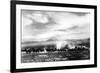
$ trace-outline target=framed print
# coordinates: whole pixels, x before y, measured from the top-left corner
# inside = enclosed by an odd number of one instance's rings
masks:
[[[35,71],[50,70],[67,69],[96,67],[97,65],[97,7],[93,5],[85,5],[71,4],[53,3],[41,2],[21,1],[11,1],[11,72],[18,72]]]

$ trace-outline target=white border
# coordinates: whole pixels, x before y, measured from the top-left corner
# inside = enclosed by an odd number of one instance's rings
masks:
[[[16,69],[31,68],[47,67],[62,66],[66,66],[81,65],[85,65],[94,64],[94,9],[89,9],[81,8],[77,8],[63,7],[57,7],[45,6],[41,6],[27,5],[16,5]],[[90,31],[90,60],[86,60],[72,61],[65,61],[61,62],[63,61],[59,62],[48,62],[34,63],[21,63],[21,46],[20,48],[21,44],[20,45],[21,41],[21,36],[20,38],[21,31],[20,33],[21,29],[20,30],[21,22],[20,24],[21,20],[20,18],[21,14],[21,9],[25,9],[36,10],[42,10],[57,11],[65,11],[78,12],[76,11],[81,12],[90,12],[91,16]]]

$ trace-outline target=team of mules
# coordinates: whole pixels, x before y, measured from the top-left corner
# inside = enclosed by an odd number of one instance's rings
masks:
[[[50,46],[28,46],[30,47],[26,46],[28,47],[23,47],[23,50],[21,51],[25,51],[28,55],[29,54],[33,52],[34,54],[34,52],[38,53],[42,53],[53,52],[57,52],[61,51],[59,52],[64,51],[68,51],[69,49],[72,50],[81,50],[79,51],[86,49],[87,49],[87,47],[81,46],[75,46],[75,48],[73,48],[73,49],[68,47],[68,45],[65,46],[61,48],[56,48],[56,46],[52,45],[48,45]]]
[[[66,47],[58,49],[55,47],[37,47],[39,48],[35,47],[24,47],[24,50],[22,51],[25,51],[28,55],[28,53],[37,52],[41,52],[41,53],[45,52],[43,53],[48,52],[52,52],[61,51],[65,51],[69,48],[64,48]]]

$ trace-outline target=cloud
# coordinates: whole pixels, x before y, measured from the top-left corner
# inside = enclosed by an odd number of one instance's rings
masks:
[[[88,38],[90,34],[90,14],[88,13],[78,13],[74,12],[76,13],[72,12],[56,12],[40,11],[29,11],[26,10],[22,11],[22,26],[23,24],[22,29],[23,27],[22,32],[22,41],[45,41],[49,39],[53,39],[55,38],[57,40],[75,39],[77,39]]]
[[[35,21],[40,23],[44,23],[44,24],[49,22],[49,20],[47,16],[41,13],[32,13],[32,17],[34,21],[35,19]]]

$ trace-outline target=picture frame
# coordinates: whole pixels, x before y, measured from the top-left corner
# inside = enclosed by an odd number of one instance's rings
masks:
[[[10,45],[11,47],[11,67],[10,65],[11,72],[21,72],[38,71],[53,70],[70,69],[89,68],[93,67],[97,67],[97,6],[93,5],[88,5],[74,4],[54,3],[43,2],[25,1],[11,1],[11,31],[10,39],[11,41]],[[47,42],[48,39],[49,41],[49,45],[52,40],[54,42],[56,38],[56,45],[57,49],[58,47],[62,48],[59,45],[65,44],[66,42],[61,40],[66,40],[66,36],[68,36],[70,37],[67,37],[67,46],[69,47],[68,49],[63,51],[60,49],[53,50],[48,50],[44,48],[48,47]],[[34,45],[37,41],[39,45],[38,45],[34,47],[36,48],[38,47],[39,51],[33,51]],[[43,44],[40,48],[37,46],[40,46],[41,45],[40,41],[41,39]],[[65,29],[67,29],[66,32],[68,29],[68,33],[66,34],[65,34]],[[32,26],[27,25],[31,22]],[[73,39],[75,38],[80,38],[79,40]],[[72,46],[74,42],[74,48],[73,50]],[[29,51],[30,47],[33,50],[31,51]],[[24,28],[24,25],[26,25],[28,26]],[[52,38],[51,39],[51,34],[54,37]],[[80,47],[79,44],[81,43],[81,48],[78,47]],[[28,20],[28,18],[32,20],[33,21]],[[35,40],[35,43],[33,43],[33,40]],[[73,43],[69,45],[69,42]],[[43,33],[43,38],[42,36],[41,33]],[[32,38],[31,36],[28,36],[32,34]],[[83,40],[84,36],[86,38]],[[82,51],[80,53],[80,48]],[[39,49],[41,48],[42,46],[42,50]],[[88,39],[86,39],[87,37],[88,35]],[[52,46],[48,48],[50,49]],[[79,50],[75,50],[78,48]],[[86,50],[82,50],[83,48]],[[85,43],[82,42],[85,41]],[[81,42],[80,43],[76,43],[79,42]],[[83,45],[84,43],[85,45],[85,46]],[[54,21],[55,19],[55,23]],[[75,26],[74,24],[75,22]],[[24,30],[25,28],[25,32]],[[65,39],[64,38],[65,35]]]

